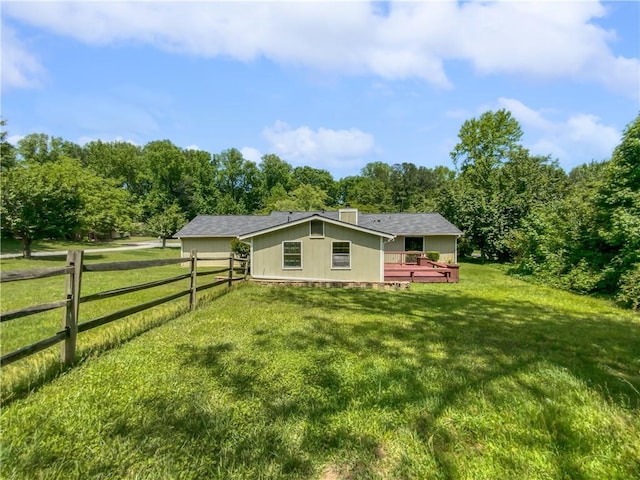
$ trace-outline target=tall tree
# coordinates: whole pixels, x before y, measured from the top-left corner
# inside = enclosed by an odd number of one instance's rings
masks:
[[[7,169],[12,168],[16,165],[17,161],[15,147],[7,141],[8,133],[5,129],[7,123],[5,119],[0,119],[0,171]]]
[[[296,188],[302,185],[312,185],[322,190],[327,193],[327,205],[336,205],[338,200],[337,198],[338,194],[337,185],[333,177],[329,171],[307,166],[303,166],[301,167],[295,167],[293,173],[292,188]]]
[[[279,185],[287,191],[290,189],[293,169],[291,165],[274,154],[263,155],[259,166],[260,172],[262,176],[264,189],[267,195],[274,188]]]
[[[640,263],[640,113],[633,122],[625,129],[621,143],[614,150],[611,160],[607,165],[602,184],[596,199],[599,212],[597,219],[600,234],[608,250],[602,254],[605,265],[604,287],[607,291],[615,291],[619,286],[620,278]]]
[[[0,205],[1,219],[3,232],[22,240],[23,254],[27,259],[31,256],[31,245],[34,240],[46,238],[61,238],[72,234],[79,224],[82,201],[80,194],[74,186],[69,184],[69,165],[55,162],[47,165],[36,164],[25,168],[14,168],[3,172],[0,178],[2,201]]]
[[[513,151],[521,148],[520,143],[523,133],[519,124],[509,111],[502,109],[495,112],[487,111],[478,118],[469,119],[463,123],[458,134],[459,141],[454,147],[451,153],[451,157],[454,163],[467,177],[476,188],[485,186],[486,182],[490,182],[491,172],[503,162],[512,156]]]
[[[180,228],[186,224],[186,219],[178,204],[173,204],[162,211],[155,214],[148,219],[147,226],[151,233],[160,237],[162,241],[162,248],[166,248],[166,239],[169,238],[177,232]]]
[[[255,163],[245,159],[237,149],[231,149],[213,155],[213,162],[216,169],[216,184],[221,196],[221,201],[226,212],[219,211],[223,206],[218,207],[218,213],[231,213],[230,208],[239,213],[252,213],[260,208],[262,186],[259,172]],[[237,208],[231,204],[236,203]]]

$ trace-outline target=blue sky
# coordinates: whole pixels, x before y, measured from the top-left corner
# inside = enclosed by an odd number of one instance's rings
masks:
[[[92,140],[123,140],[142,145],[153,140],[169,139],[182,148],[197,148],[214,153],[237,147],[247,159],[258,162],[263,154],[274,153],[292,164],[328,169],[337,178],[358,173],[366,163],[375,161],[453,166],[449,156],[463,122],[488,110],[508,108],[520,122],[525,133],[523,142],[533,153],[553,156],[567,170],[581,163],[609,158],[624,128],[640,111],[640,2],[555,1],[537,2],[359,2],[97,2],[2,1],[2,77],[1,112],[13,143],[28,133],[44,133],[82,144]]]

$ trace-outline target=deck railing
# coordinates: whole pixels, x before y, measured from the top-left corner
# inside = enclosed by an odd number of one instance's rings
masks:
[[[401,265],[408,264],[418,264],[418,257],[423,256],[425,252],[417,251],[384,251],[384,264],[397,264]]]

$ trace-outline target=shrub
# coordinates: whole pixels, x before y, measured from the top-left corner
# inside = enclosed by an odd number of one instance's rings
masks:
[[[242,257],[247,257],[250,253],[250,245],[241,241],[236,238],[231,240],[231,251],[235,254]]]
[[[440,253],[437,251],[428,251],[426,252],[425,253],[427,258],[432,261],[436,262],[438,261],[440,257]]]
[[[623,275],[620,280],[620,289],[617,298],[620,301],[633,309],[640,310],[640,263],[636,263],[634,267]]]
[[[460,237],[458,240],[458,256],[462,258],[467,258],[472,256],[474,248],[471,242],[465,237]]]

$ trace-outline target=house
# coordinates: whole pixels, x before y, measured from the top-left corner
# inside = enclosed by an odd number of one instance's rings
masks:
[[[336,212],[274,212],[269,215],[199,215],[174,235],[181,240],[182,255],[186,257],[195,249],[199,258],[211,258],[209,265],[224,264],[225,260],[213,260],[229,256],[231,249],[231,240],[236,239],[250,244],[252,277],[260,279],[284,280],[366,282],[381,282],[385,280],[385,265],[406,263],[406,251],[417,252],[438,251],[442,262],[457,263],[457,238],[463,233],[438,213],[365,214],[355,209],[342,209]]]

